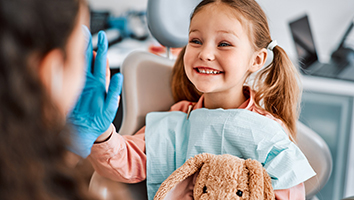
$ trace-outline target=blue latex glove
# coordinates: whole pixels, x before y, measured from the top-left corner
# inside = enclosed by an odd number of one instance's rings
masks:
[[[88,39],[88,46],[86,52],[86,62],[87,66],[86,77],[86,83],[76,105],[69,116],[68,121],[73,125],[74,129],[73,133],[71,151],[85,158],[90,154],[92,146],[96,139],[109,128],[115,117],[118,107],[118,98],[121,92],[123,80],[123,76],[119,73],[114,75],[111,80],[107,92],[106,89],[106,71],[108,42],[104,31],[100,31],[98,34],[98,47],[97,54],[93,63],[93,55],[91,33],[85,26],[83,29]]]

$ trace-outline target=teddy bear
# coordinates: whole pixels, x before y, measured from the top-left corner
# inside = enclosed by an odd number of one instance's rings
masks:
[[[193,176],[195,176],[194,188],[192,190],[191,199],[198,200],[207,200],[220,199],[227,200],[231,199],[254,200],[274,200],[275,198],[270,177],[260,162],[250,159],[245,160],[235,156],[227,154],[221,155],[217,155],[206,153],[199,154],[189,159],[180,167],[173,172],[161,185],[155,195],[154,200],[162,200],[170,199],[168,193],[175,188],[175,186],[184,180]]]

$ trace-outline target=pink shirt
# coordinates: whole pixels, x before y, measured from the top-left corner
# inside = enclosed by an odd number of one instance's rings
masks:
[[[135,183],[142,181],[146,179],[146,165],[145,142],[145,126],[132,136],[130,136],[117,134],[115,130],[111,137],[107,141],[93,145],[89,159],[95,169],[100,175],[120,182]],[[262,109],[256,107],[252,92],[247,88],[245,88],[244,93],[247,99],[238,109],[246,109],[257,113],[267,117],[276,121],[289,133],[286,127],[282,121],[274,117],[269,113]],[[288,189],[280,190],[275,190],[275,195],[277,200],[289,199],[294,200],[305,200],[305,188],[303,183]],[[193,104],[193,110],[203,108],[204,97],[202,95],[197,103],[192,103],[188,101],[182,101],[175,104],[171,107],[171,111],[181,111],[187,113],[189,105]]]

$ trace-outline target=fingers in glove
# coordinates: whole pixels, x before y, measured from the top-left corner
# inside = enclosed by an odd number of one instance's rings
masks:
[[[108,43],[105,32],[104,31],[100,31],[98,34],[98,47],[97,54],[95,58],[94,65],[94,70],[93,74],[102,84],[106,85],[106,71],[107,57]]]
[[[108,90],[110,82],[111,71],[110,70],[108,59],[107,58],[106,73],[106,90],[108,93]]]
[[[106,115],[108,116],[113,120],[117,111],[119,102],[119,95],[121,94],[123,82],[123,75],[120,73],[116,73],[118,74],[113,75],[112,79],[111,79],[109,87],[108,92],[106,99],[105,106]]]
[[[106,71],[106,81],[105,79],[106,83],[106,88],[105,86],[107,93],[108,91],[108,89],[110,81],[110,77],[111,73],[109,65],[109,62],[107,58]],[[93,59],[94,61],[97,53],[94,51],[93,52]]]

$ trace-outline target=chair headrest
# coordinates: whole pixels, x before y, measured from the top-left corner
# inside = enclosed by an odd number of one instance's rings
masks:
[[[192,12],[195,7],[201,0],[148,0],[147,13],[147,23],[149,27],[150,31],[153,36],[161,45],[174,48],[181,47],[185,46],[188,42],[188,34],[189,28],[190,16]]]

